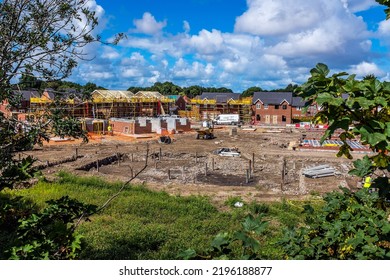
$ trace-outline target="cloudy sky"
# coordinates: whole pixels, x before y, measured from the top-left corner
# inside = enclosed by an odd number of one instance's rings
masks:
[[[81,62],[70,80],[83,84],[92,82],[110,89],[126,89],[131,86],[149,86],[157,82],[170,81],[180,86],[198,85],[230,88],[236,92],[240,92],[252,86],[259,86],[264,89],[285,88],[289,83],[300,84],[307,80],[309,71],[319,62],[325,63],[334,71],[346,71],[362,77],[368,74],[374,74],[382,79],[390,80],[390,61],[388,55],[388,48],[390,44],[390,21],[385,21],[384,7],[379,5],[373,0],[188,0],[91,0],[90,4],[99,17],[100,25],[97,31],[108,41],[115,33],[124,32],[128,36],[116,46],[98,45],[89,46],[87,52],[94,60]]]

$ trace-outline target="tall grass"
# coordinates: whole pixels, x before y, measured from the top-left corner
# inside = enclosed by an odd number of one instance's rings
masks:
[[[301,221],[301,204],[289,202],[257,205],[253,203],[249,204],[242,208],[235,208],[230,211],[220,212],[211,204],[209,198],[200,196],[182,197],[172,196],[164,192],[151,191],[144,187],[130,185],[101,212],[92,216],[90,222],[83,222],[77,230],[83,235],[85,248],[82,252],[81,259],[176,259],[180,252],[189,248],[199,251],[209,247],[211,241],[215,235],[221,232],[233,231],[240,228],[240,223],[247,212],[262,212],[267,214],[267,219],[271,221],[269,230],[262,238],[264,258],[271,259],[280,259],[282,255],[282,249],[276,247],[276,241],[281,234],[281,228],[286,226],[293,227]],[[44,206],[46,200],[59,198],[65,195],[85,203],[101,205],[110,197],[117,192],[123,183],[118,182],[107,182],[95,177],[79,177],[64,173],[58,173],[59,179],[55,182],[40,182],[32,188],[9,192],[15,195],[21,195],[26,199],[33,201],[40,207]]]

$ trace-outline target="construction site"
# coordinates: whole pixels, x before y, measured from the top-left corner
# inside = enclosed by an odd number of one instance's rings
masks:
[[[347,174],[352,167],[352,160],[335,157],[339,146],[343,144],[335,134],[335,139],[329,139],[322,143],[318,142],[326,128],[314,128],[309,125],[290,124],[280,125],[251,125],[254,101],[250,98],[240,98],[238,93],[204,93],[197,99],[186,99],[182,96],[164,96],[157,92],[142,92],[95,90],[90,100],[82,100],[68,93],[60,99],[60,106],[67,114],[79,119],[84,130],[88,132],[90,142],[84,143],[74,139],[55,139],[29,152],[20,153],[19,157],[32,155],[39,160],[35,163],[48,179],[61,170],[82,175],[99,176],[111,181],[127,181],[133,177],[132,184],[143,184],[152,189],[164,191],[176,195],[205,195],[221,205],[230,197],[239,197],[244,200],[273,201],[285,198],[304,199],[308,196],[321,194],[337,189],[341,186],[353,189],[360,186],[359,179]],[[30,106],[27,114],[33,117],[43,114],[49,105],[56,101],[49,91],[45,91],[41,96],[30,96]],[[235,121],[235,125],[214,125],[212,121],[222,114],[235,114],[240,122]],[[356,141],[349,141],[354,158],[360,158],[371,151]],[[281,108],[281,113],[285,115],[288,110]]]
[[[118,133],[102,135],[91,135],[89,143],[82,143],[78,140],[68,139],[53,139],[42,147],[36,147],[33,151],[24,153],[19,156],[32,155],[38,159],[37,164],[47,178],[53,178],[54,174],[61,170],[85,176],[98,176],[111,181],[126,181],[135,176],[131,183],[142,184],[153,190],[165,191],[174,195],[199,195],[208,196],[223,208],[223,202],[232,197],[239,197],[245,201],[274,201],[284,199],[304,199],[308,196],[319,195],[337,189],[341,186],[353,189],[359,187],[359,178],[347,174],[352,166],[351,160],[336,157],[337,149],[336,144],[319,147],[309,146],[307,140],[320,139],[324,130],[310,130],[291,127],[270,128],[252,127],[221,126],[214,129],[214,139],[205,140],[196,138],[200,125],[195,123],[190,131],[163,136],[155,133],[129,136]],[[371,151],[361,145],[352,152],[354,159],[360,158]],[[226,151],[225,147],[238,152],[234,154],[222,154],[217,151]]]
[[[82,119],[89,118],[97,119],[124,118],[152,117],[176,114],[183,118],[190,118],[197,121],[207,119],[214,119],[217,115],[230,113],[239,114],[240,118],[243,122],[250,122],[252,114],[251,110],[252,98],[228,99],[225,93],[220,95],[225,97],[223,100],[202,98],[197,98],[189,99],[179,95],[173,96],[164,96],[158,92],[146,91],[140,91],[135,94],[130,91],[108,90],[95,90],[87,100],[83,100],[78,96],[67,93],[63,95],[46,90],[40,95],[37,93],[28,97],[29,107],[12,113],[22,115],[21,111],[26,111],[24,119],[30,119],[44,113],[50,104],[54,104],[55,100],[55,96],[59,97],[57,106],[61,107],[65,114],[73,117]]]

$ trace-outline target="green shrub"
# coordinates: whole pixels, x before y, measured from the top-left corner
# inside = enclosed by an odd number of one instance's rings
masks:
[[[306,225],[298,228],[293,228],[287,229],[284,235],[278,243],[285,251],[285,259],[390,259],[390,225],[388,220],[388,215],[383,207],[383,202],[379,197],[377,193],[370,193],[366,190],[361,190],[355,193],[351,192],[345,188],[341,188],[343,192],[334,192],[327,194],[324,198],[325,204],[320,211],[315,211],[311,205],[306,205],[304,212],[306,215]]]

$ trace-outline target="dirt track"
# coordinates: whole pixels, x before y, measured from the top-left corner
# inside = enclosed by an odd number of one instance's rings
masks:
[[[75,155],[77,147],[78,159],[74,161],[43,169],[45,175],[50,176],[60,170],[67,170],[77,174],[101,176],[109,180],[119,180],[126,181],[131,175],[136,173],[145,165],[146,147],[149,147],[148,167],[133,181],[139,183],[145,183],[147,187],[157,190],[163,190],[169,193],[179,195],[205,195],[220,203],[231,197],[239,196],[245,200],[254,199],[260,201],[272,201],[286,198],[303,199],[309,194],[321,194],[337,188],[340,185],[352,188],[356,187],[358,178],[346,175],[351,166],[351,160],[335,157],[336,152],[328,152],[289,150],[287,145],[292,141],[298,141],[303,133],[309,138],[319,138],[322,133],[304,132],[295,129],[286,129],[269,131],[259,128],[255,131],[247,131],[239,129],[237,135],[230,136],[230,128],[215,129],[215,140],[196,140],[196,132],[173,135],[174,140],[173,144],[159,144],[156,137],[136,140],[126,136],[105,136],[93,139],[87,144],[82,144],[77,141],[58,143],[51,143],[30,153],[39,159],[38,163],[43,164]],[[306,178],[301,174],[303,169],[323,164],[328,164],[336,169],[339,174],[335,176],[315,179]],[[219,147],[236,147],[241,153],[241,158],[222,157],[211,153]],[[122,155],[120,162],[115,161],[107,165],[100,164],[98,173],[95,162],[118,154]],[[254,170],[250,180],[247,184],[247,169],[250,169],[249,162],[254,157]],[[89,171],[77,170],[88,164],[93,167]],[[354,158],[360,158],[363,154],[355,154]]]

